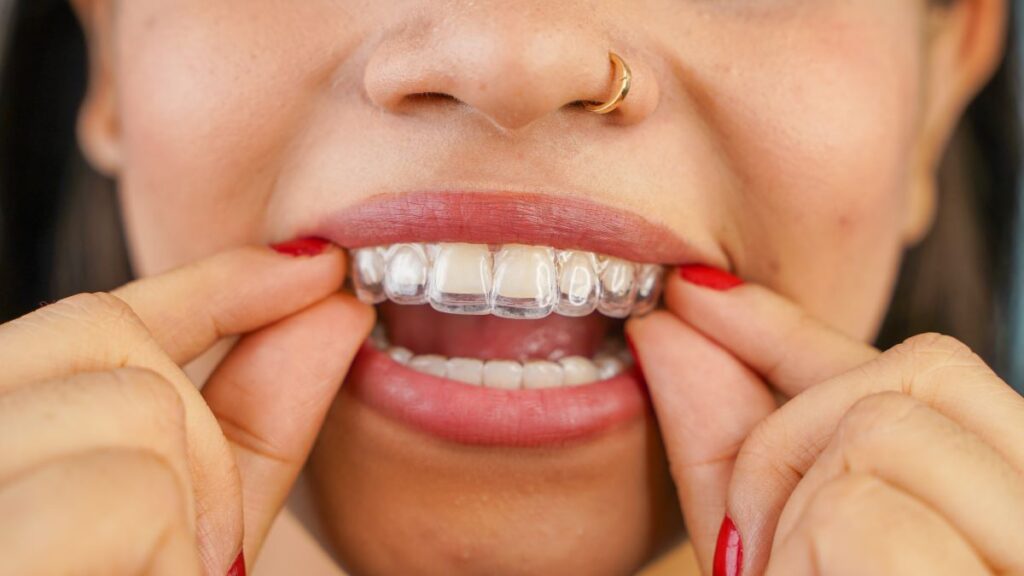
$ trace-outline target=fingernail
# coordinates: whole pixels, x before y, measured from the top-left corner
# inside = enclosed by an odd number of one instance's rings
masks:
[[[743,284],[743,280],[724,270],[710,266],[697,264],[682,266],[679,269],[680,276],[685,280],[696,285],[709,288],[720,291],[725,291]]]
[[[330,243],[322,238],[309,237],[291,240],[286,242],[271,245],[270,247],[279,253],[295,257],[308,256],[315,256],[321,254]]]
[[[721,526],[718,536],[714,558],[713,569],[713,576],[739,576],[742,570],[743,552],[742,539],[731,518],[726,515]]]
[[[640,358],[634,343],[631,337],[626,333],[626,342],[629,350],[634,360],[634,364],[637,371],[639,375],[643,378],[643,372],[641,363]]]
[[[238,556],[232,565],[227,572],[227,576],[246,576],[246,570],[244,558],[244,553],[240,552]]]

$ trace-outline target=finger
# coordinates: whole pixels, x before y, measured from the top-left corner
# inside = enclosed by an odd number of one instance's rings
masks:
[[[177,481],[190,494],[192,483],[188,465],[182,401],[170,383],[154,372],[135,368],[124,368],[110,372],[83,373],[31,387],[19,388],[0,395],[0,475],[0,482],[51,461],[101,449],[128,449],[149,452],[163,459],[177,475]],[[191,527],[194,511],[189,498],[185,504]]]
[[[242,523],[238,510],[241,488],[231,449],[219,426],[196,387],[158,345],[141,320],[123,300],[109,294],[78,294],[0,327],[0,391],[29,387],[44,381],[72,376],[80,372],[105,371],[125,367],[134,367],[153,371],[172,384],[183,404],[190,470],[192,474],[200,555],[208,571],[214,573],[226,572],[230,562],[238,555],[237,542],[241,540]],[[237,543],[230,549],[220,549],[216,545],[232,539]]]
[[[917,399],[954,421],[989,445],[1019,473],[1024,472],[1024,434],[1016,424],[1024,419],[1024,400],[996,376],[969,348],[947,336],[925,334],[910,339],[886,352],[876,360],[809,389],[786,404],[756,427],[740,451],[730,485],[727,507],[742,536],[747,562],[755,571],[763,565],[774,533],[776,519],[799,481],[810,468],[830,441],[842,417],[862,398],[884,392],[897,392]]]
[[[725,511],[726,496],[734,459],[750,430],[776,407],[772,394],[758,377],[726,351],[667,312],[656,312],[643,318],[628,321],[626,330],[648,385],[689,534],[705,573],[709,573],[717,534]]]
[[[843,418],[829,445],[794,490],[779,520],[772,555],[793,530],[817,492],[830,482],[848,473],[870,474],[919,501],[945,518],[967,541],[996,573],[1024,573],[1024,556],[1020,549],[1020,534],[1024,533],[1024,479],[1002,457],[975,435],[921,402],[906,395],[891,392],[869,396],[857,402]]]
[[[188,495],[179,482],[176,473],[161,457],[147,452],[131,450],[104,450],[53,461],[10,479],[0,487],[0,555],[4,574],[61,575],[66,574],[105,574],[118,575],[141,574],[184,576],[202,574],[185,506]]]
[[[966,576],[991,574],[981,559],[948,522],[921,502],[878,479],[866,474],[850,473],[831,480],[819,488],[800,517],[792,534],[780,544],[766,571],[767,576],[793,576],[826,574],[840,576],[925,574],[939,576]]]
[[[234,448],[242,481],[244,510],[244,552],[251,562],[257,555],[264,538],[307,457],[328,410],[356,353],[369,334],[374,322],[373,310],[349,296],[340,294],[328,298],[304,311],[243,338],[215,371],[204,390],[205,397]]]
[[[745,284],[723,291],[706,288],[684,280],[679,274],[670,276],[665,289],[666,306],[683,320],[721,345],[762,376],[768,383],[788,397],[794,396],[807,388],[871,360],[880,355],[878,350],[845,334],[813,317],[801,307],[766,287],[754,284]]]
[[[114,295],[124,300],[143,321],[161,348],[178,364],[187,363],[223,337],[249,332],[303,309],[341,288],[345,274],[345,255],[334,245],[325,245],[322,253],[314,257],[292,257],[264,247],[245,247],[221,253],[161,275],[138,280],[113,291]]]

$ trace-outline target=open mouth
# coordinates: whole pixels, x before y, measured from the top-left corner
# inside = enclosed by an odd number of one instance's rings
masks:
[[[344,391],[383,415],[437,437],[459,443],[510,446],[546,446],[591,437],[650,412],[646,388],[623,336],[624,319],[650,312],[658,305],[665,267],[652,262],[694,259],[692,247],[679,248],[678,238],[634,216],[578,199],[571,201],[543,195],[428,193],[387,197],[348,210],[325,224],[323,235],[350,249],[351,284],[360,300],[378,307],[378,325],[354,362]]]
[[[438,397],[410,406],[410,390],[402,389],[397,397],[369,394],[381,408],[442,437],[473,443],[536,444],[540,439],[566,441],[604,429],[637,413],[637,402],[623,402],[616,394],[639,396],[639,386],[622,333],[623,318],[652,311],[660,296],[663,268],[583,251],[515,244],[505,245],[455,243],[403,243],[352,250],[351,280],[358,297],[366,303],[379,305],[378,323],[364,356],[376,352],[380,370]],[[538,405],[564,405],[553,418],[532,419],[510,408],[517,405],[529,410]],[[474,414],[475,422],[451,422],[449,416],[454,412]],[[423,402],[436,408],[422,413]],[[583,410],[565,404],[582,403]]]

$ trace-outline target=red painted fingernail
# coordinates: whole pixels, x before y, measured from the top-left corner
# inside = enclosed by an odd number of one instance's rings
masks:
[[[270,247],[279,253],[295,257],[306,256],[316,256],[323,252],[330,243],[326,240],[314,237],[296,239],[272,245]]]
[[[246,576],[246,570],[244,558],[244,553],[240,552],[237,558],[227,572],[227,576]]]
[[[731,518],[726,515],[721,526],[717,541],[713,565],[713,576],[739,576],[742,570],[743,554],[742,539]]]
[[[679,272],[682,278],[690,283],[720,291],[725,291],[743,284],[743,280],[724,270],[706,265],[688,265],[679,267]]]

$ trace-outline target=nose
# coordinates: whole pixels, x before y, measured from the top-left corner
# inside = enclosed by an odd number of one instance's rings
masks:
[[[598,27],[595,20],[573,2],[444,2],[446,13],[414,16],[382,35],[368,62],[363,82],[370,100],[384,110],[407,113],[453,100],[468,106],[505,131],[518,130],[556,111],[577,108],[583,110],[582,103],[607,101],[614,96],[618,85],[608,51],[618,52],[633,71],[633,87],[618,109],[608,116],[622,123],[636,122],[647,115],[656,106],[657,88],[649,67],[625,45],[615,45],[608,32]]]

